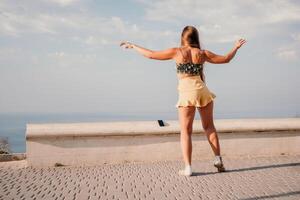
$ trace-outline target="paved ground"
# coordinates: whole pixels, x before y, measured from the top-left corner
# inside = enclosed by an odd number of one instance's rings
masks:
[[[194,172],[192,177],[186,177],[178,175],[177,171],[183,167],[183,161],[170,161],[151,163],[137,163],[115,164],[96,166],[56,167],[40,168],[26,167],[26,161],[20,161],[4,162],[0,163],[0,199],[104,199],[151,199],[155,200],[170,199],[223,199],[242,199],[246,200],[259,199],[300,199],[300,156],[293,156],[283,155],[274,157],[238,158],[224,158],[224,163],[228,171],[224,173],[217,173],[215,168],[212,165],[212,160],[193,160],[192,167]]]

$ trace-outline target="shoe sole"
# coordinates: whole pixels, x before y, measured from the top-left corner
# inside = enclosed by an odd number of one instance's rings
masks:
[[[223,165],[213,165],[217,168],[218,172],[225,172],[226,171]]]
[[[182,172],[178,171],[178,174],[184,176],[192,176],[192,174],[185,174]]]

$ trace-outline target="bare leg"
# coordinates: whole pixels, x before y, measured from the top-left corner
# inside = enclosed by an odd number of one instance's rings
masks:
[[[225,170],[220,153],[220,148],[218,135],[215,128],[213,121],[213,102],[212,100],[209,104],[204,107],[202,107],[198,108],[199,112],[200,112],[202,124],[204,130],[206,134],[210,145],[216,157],[215,158],[214,165],[218,170],[218,172],[224,172]]]
[[[213,106],[214,102],[212,101],[209,103],[204,107],[198,107],[199,112],[201,116],[202,125],[203,129],[205,132],[208,139],[210,145],[214,153],[214,155],[219,156],[220,154],[220,150],[219,139],[214,125],[213,118]]]
[[[190,107],[180,107],[178,108],[179,114],[179,118],[181,130],[180,138],[181,142],[181,147],[183,155],[183,158],[186,166],[189,165],[191,165],[192,155],[192,137],[191,139],[193,128],[193,122],[196,108],[192,106],[188,106]]]

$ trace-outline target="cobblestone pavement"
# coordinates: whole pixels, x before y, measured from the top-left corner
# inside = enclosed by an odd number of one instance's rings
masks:
[[[68,166],[39,168],[37,167],[26,167],[23,161],[15,161],[0,163],[0,199],[78,199],[82,200],[89,199],[151,199],[156,200],[169,199],[176,199],[180,200],[189,199],[241,199],[245,200],[260,199],[300,199],[300,156],[280,155],[282,156],[268,157],[223,158],[227,171],[223,173],[218,173],[212,164],[212,160],[193,160],[192,167],[194,174],[190,177],[181,176],[176,172],[184,166],[183,161],[162,161],[150,163],[138,163],[112,164],[93,166]]]

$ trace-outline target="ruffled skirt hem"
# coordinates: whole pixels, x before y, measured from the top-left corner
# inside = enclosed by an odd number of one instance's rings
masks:
[[[191,106],[199,107],[203,107],[205,106],[216,98],[216,95],[208,89],[205,83],[201,80],[200,76],[195,76],[187,78],[186,78],[179,80],[179,83],[177,88],[179,93],[179,98],[175,106],[177,108],[181,107],[180,106],[184,107]]]
[[[191,106],[198,107],[205,107],[205,106],[216,98],[216,95],[213,93],[212,92],[210,96],[209,94],[209,96],[202,99],[179,99],[175,106],[176,108],[183,107]]]

